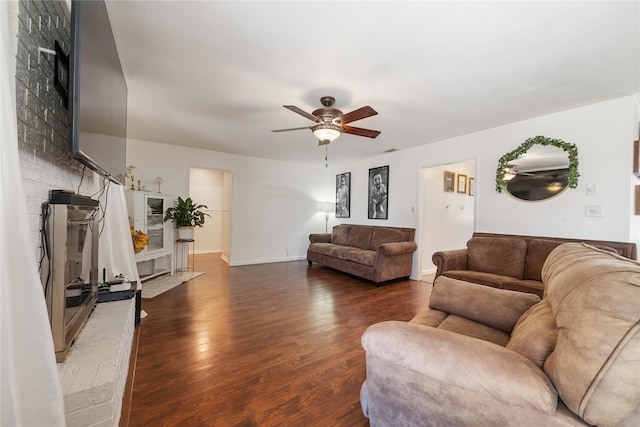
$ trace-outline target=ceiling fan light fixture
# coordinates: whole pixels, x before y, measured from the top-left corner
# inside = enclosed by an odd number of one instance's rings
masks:
[[[560,191],[563,187],[562,183],[560,182],[555,181],[547,185],[547,189],[552,192],[556,192]]]
[[[512,179],[516,176],[516,171],[515,167],[511,166],[507,166],[504,170],[505,172],[503,180],[508,181]]]
[[[318,140],[325,143],[329,143],[333,141],[340,136],[341,132],[341,128],[335,124],[325,123],[321,123],[316,125],[311,128],[314,135]]]

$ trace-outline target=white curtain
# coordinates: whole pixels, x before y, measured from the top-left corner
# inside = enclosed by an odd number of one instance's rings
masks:
[[[137,266],[131,237],[125,192],[124,186],[111,183],[94,173],[94,182],[96,186],[96,191],[99,195],[97,197],[104,215],[104,219],[100,225],[99,252],[99,277],[101,281],[104,268],[106,272],[106,279],[111,280],[117,275],[122,274],[132,281],[139,282]]]
[[[12,44],[16,36],[11,30],[11,22],[10,7],[16,7],[8,2],[0,2],[0,245],[0,425],[9,427],[16,426],[65,426],[63,397],[58,374],[48,316],[42,288],[37,270],[36,258],[28,230],[26,202],[22,183],[18,151],[15,105],[15,71]]]

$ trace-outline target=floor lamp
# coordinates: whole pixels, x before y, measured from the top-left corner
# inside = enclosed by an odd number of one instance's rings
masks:
[[[335,203],[327,201],[322,203],[322,210],[325,214],[325,233],[328,233],[328,221],[331,213],[335,212]]]

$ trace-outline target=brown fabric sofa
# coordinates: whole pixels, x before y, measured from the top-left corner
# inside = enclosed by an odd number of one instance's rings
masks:
[[[433,254],[432,259],[437,268],[436,278],[442,275],[448,277],[499,288],[532,293],[542,297],[544,289],[541,277],[542,266],[550,252],[562,243],[573,242],[583,242],[598,247],[614,251],[623,256],[632,259],[637,259],[635,243],[556,238],[499,234],[475,232],[467,244],[467,248],[448,251],[440,251]]]
[[[309,235],[310,244],[307,253],[307,259],[310,266],[314,261],[331,268],[367,279],[377,283],[410,276],[412,267],[413,253],[418,247],[414,241],[415,229],[411,228],[388,227],[346,224],[334,226],[332,233],[314,234]]]
[[[567,243],[558,247],[549,255],[541,274],[547,291],[541,301],[537,295],[494,288],[443,277],[436,278],[429,307],[409,322],[388,321],[373,325],[366,330],[362,340],[366,355],[366,379],[361,392],[362,408],[373,426],[640,426],[640,264],[611,252],[580,243]]]

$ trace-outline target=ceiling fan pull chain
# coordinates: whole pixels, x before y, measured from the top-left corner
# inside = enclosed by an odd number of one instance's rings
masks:
[[[328,148],[329,144],[325,145],[325,167],[328,168]]]

